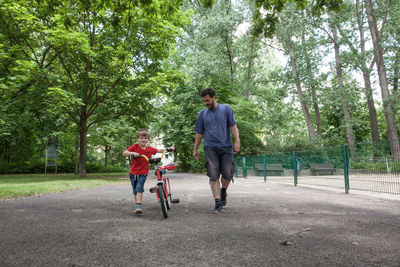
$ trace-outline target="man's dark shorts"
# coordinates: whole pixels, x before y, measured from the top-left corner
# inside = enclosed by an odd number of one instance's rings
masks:
[[[204,147],[205,153],[207,174],[210,179],[210,181],[214,181],[219,179],[221,174],[224,179],[229,181],[232,180],[235,170],[235,165],[233,161],[234,154],[233,147],[223,147],[219,148],[209,147]]]

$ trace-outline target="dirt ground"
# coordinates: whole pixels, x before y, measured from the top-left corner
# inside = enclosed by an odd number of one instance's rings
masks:
[[[0,266],[194,266],[400,266],[400,198],[387,199],[374,195],[346,194],[339,192],[278,183],[271,181],[266,183],[261,179],[236,179],[228,190],[228,204],[219,216],[211,212],[214,205],[206,176],[182,173],[169,173],[174,198],[180,198],[180,203],[172,206],[168,219],[164,219],[154,194],[148,193],[148,188],[156,184],[153,176],[146,183],[143,205],[144,214],[137,216],[133,215],[133,199],[129,182],[119,185],[105,186],[93,189],[71,191],[13,200],[0,201]]]

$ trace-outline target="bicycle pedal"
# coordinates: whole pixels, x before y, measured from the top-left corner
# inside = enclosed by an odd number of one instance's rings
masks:
[[[155,193],[156,191],[156,187],[151,187],[150,190],[151,193]]]
[[[176,199],[172,199],[171,201],[173,204],[177,204],[181,201],[179,199],[175,198]]]

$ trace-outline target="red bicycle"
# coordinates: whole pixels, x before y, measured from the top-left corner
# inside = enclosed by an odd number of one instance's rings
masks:
[[[176,205],[180,200],[176,198],[174,200],[172,197],[171,190],[170,181],[168,177],[162,175],[167,173],[165,169],[160,169],[158,165],[161,161],[165,153],[163,152],[161,157],[153,158],[148,159],[146,156],[142,155],[133,158],[144,157],[150,163],[155,163],[155,173],[157,180],[156,186],[150,188],[150,192],[156,194],[157,199],[160,204],[162,212],[164,218],[168,218],[168,211],[171,207],[171,203]]]

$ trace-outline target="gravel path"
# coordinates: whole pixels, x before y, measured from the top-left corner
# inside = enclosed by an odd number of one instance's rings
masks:
[[[172,206],[168,219],[164,219],[154,194],[148,193],[148,188],[156,183],[153,177],[148,177],[143,202],[144,214],[137,216],[133,215],[133,200],[129,182],[119,185],[105,186],[94,189],[72,191],[14,200],[0,201],[0,266],[195,266],[400,266],[400,199],[387,199],[371,196],[349,194],[294,186],[252,179],[236,179],[228,191],[228,205],[219,216],[211,212],[213,204],[207,176],[181,173],[169,173],[174,198],[180,198],[180,203]]]

